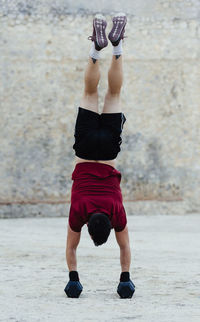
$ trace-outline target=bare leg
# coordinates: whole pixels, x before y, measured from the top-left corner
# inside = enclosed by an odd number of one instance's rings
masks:
[[[92,59],[93,58],[89,58],[88,64],[86,68],[85,75],[85,86],[83,96],[81,102],[81,107],[98,113],[98,85],[100,77],[99,64],[98,60],[97,59],[94,63]]]
[[[122,85],[123,79],[122,58],[122,56],[121,56],[117,58],[117,57],[113,55],[111,65],[108,74],[108,90],[105,97],[104,105],[103,109],[103,113],[117,113],[122,112],[121,110],[120,97],[120,93]]]

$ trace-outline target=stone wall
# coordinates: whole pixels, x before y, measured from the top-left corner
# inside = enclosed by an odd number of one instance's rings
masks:
[[[91,43],[86,39],[92,32],[91,28],[93,13],[102,11],[108,19],[108,31],[111,26],[110,13],[122,10],[128,12],[128,22],[124,44],[124,84],[122,94],[122,102],[127,121],[124,127],[122,150],[118,158],[117,168],[122,172],[122,191],[130,213],[157,210],[168,213],[173,209],[179,209],[179,213],[199,211],[200,207],[200,44],[200,4],[198,0],[182,1],[122,1],[95,1],[91,3],[87,1],[4,1],[0,0],[0,108],[1,112],[0,127],[0,217],[38,215],[65,215],[70,200],[71,174],[74,165],[73,136],[75,119],[83,87],[83,75]],[[112,52],[110,44],[102,53],[101,66],[101,78],[99,89],[101,109],[107,85],[107,72]]]

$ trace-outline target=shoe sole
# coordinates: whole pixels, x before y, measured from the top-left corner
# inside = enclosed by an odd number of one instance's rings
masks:
[[[93,22],[93,26],[95,31],[96,37],[96,42],[99,48],[101,49],[107,46],[108,45],[108,41],[107,40],[105,31],[106,29],[107,24],[105,20],[101,19],[95,18]]]
[[[126,23],[127,21],[127,17],[125,16],[115,16],[113,19],[113,26],[108,36],[109,40],[113,43],[115,43],[119,40],[122,35],[125,28]]]

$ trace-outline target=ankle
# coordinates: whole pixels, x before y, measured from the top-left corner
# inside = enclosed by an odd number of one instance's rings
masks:
[[[120,57],[121,56],[123,52],[122,43],[122,38],[117,46],[113,46],[113,55],[117,57],[118,55]]]
[[[96,63],[96,61],[100,59],[100,50],[97,50],[95,47],[95,45],[93,41],[92,46],[90,50],[89,55],[91,57],[94,64]]]

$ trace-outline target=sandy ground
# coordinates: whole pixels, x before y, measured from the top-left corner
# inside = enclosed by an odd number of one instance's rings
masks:
[[[33,218],[5,219],[0,221],[1,232],[0,237],[1,254],[0,273],[0,321],[54,321],[58,322],[65,321],[69,322],[74,321],[126,321],[151,322],[200,321],[200,215],[195,214],[184,216],[159,216],[128,216],[128,223],[132,254],[131,277],[136,286],[136,291],[132,299],[120,299],[116,291],[119,280],[120,271],[119,250],[113,229],[107,243],[99,247],[95,247],[88,235],[86,226],[84,226],[78,250],[78,272],[84,289],[79,299],[68,299],[63,291],[68,279],[68,270],[65,260],[65,250],[67,218]]]

